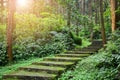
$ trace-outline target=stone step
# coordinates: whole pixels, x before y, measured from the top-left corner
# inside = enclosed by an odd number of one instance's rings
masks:
[[[59,57],[86,57],[90,55],[91,54],[59,54],[55,56]]]
[[[88,47],[102,47],[101,43],[100,45],[92,45],[94,44],[87,46]]]
[[[69,51],[65,52],[67,54],[92,54],[96,52],[92,51],[82,51],[77,50],[73,51]]]
[[[61,67],[55,67],[57,66],[51,67],[53,66],[49,66],[35,65],[28,65],[30,66],[20,67],[20,70],[28,71],[33,72],[41,72],[53,74],[60,74],[65,71],[65,68]]]
[[[60,61],[65,62],[63,61],[71,62],[75,62],[81,60],[83,58],[73,57],[55,57],[51,58],[45,58],[42,60],[47,61]]]
[[[42,61],[40,62],[35,62],[32,64],[36,65],[49,66],[54,66],[65,67],[63,68],[69,67],[75,64],[75,62],[64,62],[66,61],[62,62],[52,61]]]
[[[99,46],[87,46],[89,47],[85,47],[85,48],[90,49],[99,49],[103,47]],[[84,49],[84,48],[83,48],[83,49]]]
[[[84,50],[85,49],[90,51],[91,50],[99,50],[101,48],[84,48],[80,50]]]
[[[87,51],[91,52],[91,51],[95,52],[99,50],[97,49],[92,49],[82,48],[84,49],[80,49],[80,51]]]
[[[3,76],[3,80],[56,80],[57,76],[58,75],[52,74],[42,73],[38,72],[40,73],[36,72],[33,72],[23,71],[16,71],[16,72],[8,74]]]
[[[85,57],[86,57],[94,53],[102,47],[102,42],[100,41],[93,41],[91,45],[87,47],[82,49],[78,49],[74,51],[68,51],[64,53],[66,54],[59,54],[54,57],[47,57],[42,60],[44,61],[36,62],[35,62],[28,66],[22,67],[20,67],[18,71],[8,74],[7,74],[3,76],[3,80],[57,80],[57,79],[60,75],[62,73],[73,66],[79,61]]]
[[[99,44],[99,45],[103,43],[103,42],[99,40],[96,40],[92,41],[92,44]]]

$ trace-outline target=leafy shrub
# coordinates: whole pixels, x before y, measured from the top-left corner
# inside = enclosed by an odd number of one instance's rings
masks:
[[[42,57],[47,55],[56,54],[57,54],[64,50],[64,47],[63,46],[60,42],[58,43],[46,44],[42,46],[37,47],[37,48],[34,52],[35,54],[34,55],[38,57]]]
[[[52,38],[50,34],[48,33],[53,30],[57,31],[61,31],[62,28],[66,25],[66,21],[64,20],[63,16],[57,14],[53,14],[45,12],[44,12],[40,14],[40,17],[35,16],[37,15],[25,13],[21,14],[16,13],[16,27],[13,34],[13,55],[14,61],[22,59],[28,59],[28,58],[33,56],[40,57],[47,56],[45,55],[55,54],[59,53],[65,49],[64,45],[65,43],[60,42],[62,41],[55,42],[51,40]],[[7,57],[5,43],[6,43],[4,37],[5,39],[5,32],[6,28],[5,25],[0,25],[0,56],[0,64],[3,65],[7,63]]]
[[[82,45],[82,39],[78,36],[76,35],[72,32],[70,32],[70,36],[74,41],[74,43],[78,45]]]
[[[106,49],[102,49],[97,53],[99,54],[95,54],[85,59],[78,63],[78,64],[74,70],[75,71],[71,70],[69,71],[61,75],[63,76],[58,80],[118,80],[120,79],[119,75],[120,67],[120,49],[119,51],[120,47],[120,31],[115,31],[117,32],[114,32],[110,38],[110,40],[106,46]]]
[[[61,44],[63,44],[65,48],[65,49],[69,50],[74,49],[75,45],[73,40],[70,36],[69,34],[65,33],[58,33],[60,34],[56,34],[58,35],[53,38],[53,42],[61,42]]]
[[[6,26],[4,24],[0,24],[0,64],[3,65],[7,63],[8,62],[7,58],[6,49],[6,44],[5,35],[6,31],[5,33],[6,29]]]
[[[36,40],[37,37],[37,39],[42,38],[48,38],[49,36],[49,31],[54,31],[52,30],[57,31],[58,31],[62,29],[66,24],[66,22],[63,17],[64,16],[54,14],[46,13],[48,12],[43,12],[40,17],[35,16],[37,15],[29,14],[25,13],[27,14],[16,14],[16,21],[17,25],[14,33],[15,34],[14,37],[15,35],[15,40],[19,41],[20,40],[25,40],[26,38],[31,36],[32,38]]]
[[[68,38],[67,36],[63,36],[63,33],[60,38],[60,36],[57,36],[52,39],[50,43],[41,44],[41,42],[39,42],[39,40],[35,42],[29,42],[31,41],[25,42],[24,42],[21,44],[15,44],[13,48],[14,50],[14,57],[15,61],[17,59],[25,59],[32,56],[41,57],[52,54],[57,54],[61,52],[65,49],[69,49],[73,47],[72,46],[73,43],[69,41],[70,42],[67,42]]]
[[[0,65],[4,65],[8,62],[7,58],[6,49],[6,43],[4,42],[0,42]]]

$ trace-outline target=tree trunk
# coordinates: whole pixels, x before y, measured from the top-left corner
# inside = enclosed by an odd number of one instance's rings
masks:
[[[8,18],[7,31],[7,50],[8,58],[9,62],[12,62],[13,58],[12,51],[12,41],[13,35],[12,37],[14,27],[15,27],[14,19],[14,15],[15,7],[16,0],[9,0],[8,3],[8,8],[9,6],[8,13]]]
[[[97,26],[98,20],[98,10],[97,7],[98,9],[97,2],[98,4],[97,0],[94,0],[95,6],[95,23]]]
[[[86,5],[86,0],[81,0],[81,3],[82,5],[80,6],[81,7],[81,11],[83,12],[80,14],[85,15],[86,13],[85,11],[87,10],[85,9],[86,8],[85,5]],[[85,22],[83,21],[83,23],[82,22],[84,28],[85,28]],[[84,20],[84,19],[83,20]]]
[[[92,19],[92,12],[93,14],[92,9],[92,0],[89,0],[89,17],[91,20],[89,25],[90,29],[89,27],[90,31],[90,39],[92,42],[93,38],[93,32]]]
[[[106,44],[106,37],[104,24],[103,9],[103,0],[100,0],[100,13],[101,25],[101,30],[103,42],[103,45]]]
[[[119,25],[116,23],[120,21],[120,14],[117,14],[116,10],[117,10],[120,4],[119,3],[117,0],[110,0],[111,6],[111,13],[112,25],[112,32],[114,32],[120,25]]]
[[[79,20],[77,16],[76,18],[76,27],[77,25],[76,31],[76,35],[79,36]],[[79,4],[78,0],[76,0],[76,5],[77,15],[79,12]]]
[[[5,1],[1,0],[1,4],[0,2],[1,6],[1,12],[0,23],[4,24],[3,23],[3,16],[4,4],[3,6],[4,2]]]
[[[85,4],[86,0],[83,0],[83,15],[85,15]]]
[[[67,13],[68,17],[67,21],[67,25],[69,28],[70,31],[71,21],[71,7],[68,3],[68,10],[67,8],[68,12]]]

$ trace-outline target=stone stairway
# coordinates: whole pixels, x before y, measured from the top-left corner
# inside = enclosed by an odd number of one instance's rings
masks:
[[[77,62],[90,55],[94,53],[99,50],[102,46],[101,44],[103,43],[100,41],[93,41],[91,45],[85,48],[72,51],[68,51],[64,53],[66,54],[58,54],[54,56],[56,57],[49,57],[51,58],[47,57],[42,60],[44,61],[36,62],[35,62],[28,66],[21,67],[15,72],[3,75],[3,80],[57,80],[58,77],[64,72],[68,69],[72,68],[72,66],[74,66]]]

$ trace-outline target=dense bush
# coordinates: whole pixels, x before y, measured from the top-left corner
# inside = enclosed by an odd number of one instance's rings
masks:
[[[0,65],[3,65],[7,63],[8,62],[7,58],[6,49],[6,43],[4,42],[0,42]]]
[[[105,49],[101,49],[98,53],[99,54],[95,54],[85,59],[80,62],[79,63],[74,70],[73,72],[73,70],[69,70],[69,71],[61,75],[63,76],[58,80],[118,80],[120,79],[119,75],[120,71],[120,34],[119,36],[120,32],[120,31],[117,31],[113,33],[110,38],[110,42],[109,40],[108,42]]]
[[[110,40],[106,46],[107,48],[105,50],[106,54],[107,52],[108,54],[105,60],[98,64],[100,65],[96,66],[100,69],[102,68],[105,69],[109,69],[113,68],[113,70],[111,70],[111,75],[109,72],[107,78],[112,79],[114,79],[119,80],[120,76],[119,78],[120,63],[120,34],[119,36],[120,32],[118,29],[117,31],[116,31],[111,35]],[[107,76],[103,76],[103,78],[105,77]],[[101,77],[100,75],[99,77]]]
[[[69,37],[67,36],[62,35],[62,39],[58,38],[58,36],[56,37],[52,37],[50,33],[52,31],[59,31],[59,32],[63,29],[66,24],[66,22],[63,17],[63,16],[56,14],[54,14],[46,12],[42,12],[39,17],[33,14],[23,13],[25,14],[20,14],[16,13],[16,27],[13,34],[13,57],[14,61],[22,59],[29,59],[27,58],[35,56],[37,57],[41,57],[52,54],[56,54],[59,53],[65,49],[67,49],[71,46],[68,45],[72,42],[67,42]],[[1,25],[0,28],[0,56],[0,65],[3,65],[7,63],[6,44],[5,46],[6,42],[5,37],[6,33],[6,29],[5,25]],[[56,41],[57,40],[59,41]]]
[[[35,41],[34,42],[33,38],[26,38],[26,40],[18,42],[15,42],[13,46],[13,55],[14,61],[16,61],[22,59],[28,59],[30,57],[42,57],[53,54],[57,54],[67,49],[72,49],[74,48],[74,44],[73,41],[68,34],[58,33],[57,32],[56,36],[54,36],[46,42],[46,40],[38,39]],[[3,43],[1,43],[0,48],[1,51],[0,52],[1,55],[0,60],[1,65],[3,65],[7,63],[7,58],[6,49],[6,45],[3,45]]]
[[[49,42],[42,43],[43,41],[41,42],[40,40],[42,39],[39,39],[35,42],[31,40],[31,41],[29,40],[25,42],[25,41],[19,44],[15,44],[13,48],[14,52],[14,57],[15,61],[17,59],[25,59],[32,56],[41,57],[52,54],[57,54],[65,50],[66,49],[72,49],[74,48],[74,44],[72,40],[69,36],[70,35],[59,33],[58,32],[57,36],[55,36],[50,40],[49,41]]]
[[[54,35],[53,42],[61,42],[61,44],[64,44],[64,48],[68,50],[74,49],[75,46],[74,41],[68,33],[58,33],[55,37]]]
[[[6,26],[1,24],[0,24],[0,65],[3,65],[7,63],[8,61],[7,60],[6,47],[6,42],[5,37],[6,33],[5,35],[6,31],[5,33],[6,29]]]
[[[61,15],[52,14],[47,12],[44,12],[40,14],[40,17],[35,16],[37,15],[29,14],[16,14],[16,20],[17,24],[14,34],[15,32],[14,39],[14,48],[13,46],[14,54],[14,59],[18,59],[20,58],[25,59],[32,56],[36,56],[36,55],[40,57],[45,55],[52,54],[60,52],[61,51],[57,51],[59,50],[61,45],[58,44],[60,43],[54,43],[48,44],[48,41],[51,41],[51,37],[50,33],[49,35],[50,31],[55,30],[55,31],[59,30],[63,27],[65,26],[65,21]]]
[[[70,32],[70,36],[74,41],[74,43],[78,45],[82,45],[82,41],[81,37],[77,35],[72,32]]]
[[[40,14],[42,16],[38,17],[36,15],[30,14],[16,14],[16,24],[17,22],[16,28],[14,34],[15,34],[14,37],[15,35],[15,40],[19,41],[22,40],[24,41],[26,38],[31,37],[36,40],[38,37],[38,39],[41,38],[49,38],[49,31],[56,31],[61,29],[66,25],[66,21],[64,20],[63,16],[49,13],[45,12]]]

